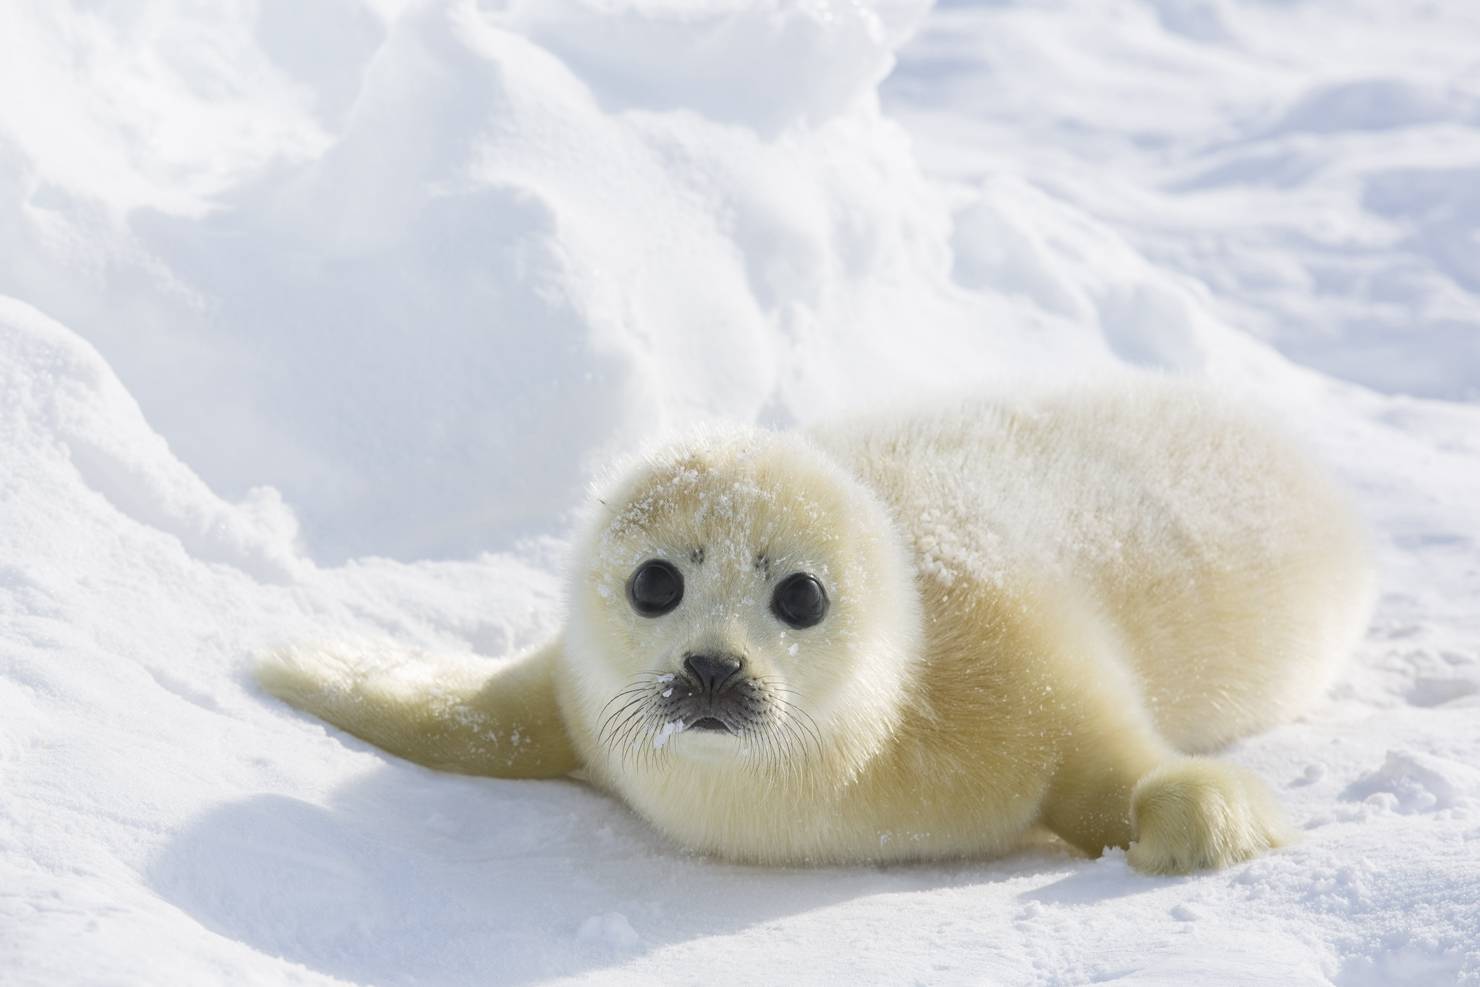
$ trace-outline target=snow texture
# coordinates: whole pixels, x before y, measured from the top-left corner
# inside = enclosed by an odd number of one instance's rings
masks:
[[[1480,983],[1480,28],[1480,7],[1415,0],[1113,0],[1091,4],[618,0],[240,0],[103,4],[17,0],[0,31],[0,977],[6,983],[778,983]],[[1305,835],[1299,845],[1227,871],[1174,880],[1135,876],[1117,851],[1091,862],[1048,844],[1005,860],[948,865],[779,871],[723,865],[676,851],[615,802],[575,782],[506,782],[441,775],[398,762],[269,701],[249,683],[248,659],[281,642],[331,639],[473,665],[512,656],[556,627],[567,523],[588,476],[614,452],[709,417],[781,424],[1024,377],[1083,380],[1127,364],[1207,379],[1278,415],[1337,471],[1373,525],[1384,585],[1374,625],[1331,694],[1308,717],[1238,745],[1228,756],[1269,780]]]

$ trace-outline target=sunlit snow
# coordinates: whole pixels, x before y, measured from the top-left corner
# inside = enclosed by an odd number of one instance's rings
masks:
[[[1190,983],[1366,984],[1480,982],[1480,82],[1480,7],[1457,0],[1109,0],[1099,3],[588,0],[383,0],[70,3],[27,0],[6,6],[0,31],[0,983],[407,983]],[[1384,590],[1372,628],[1329,696],[1308,715],[1228,752],[1267,779],[1304,833],[1299,845],[1224,872],[1167,880],[1132,874],[1119,850],[1093,862],[1045,844],[998,862],[784,871],[723,865],[674,849],[620,804],[576,782],[511,782],[439,774],[400,762],[266,699],[249,681],[250,657],[284,641],[361,640],[403,675],[431,674],[419,655],[490,668],[553,631],[571,512],[603,463],[649,438],[719,417],[781,426],[1022,380],[1081,382],[1127,365],[1204,378],[1275,415],[1331,466],[1372,523]]]

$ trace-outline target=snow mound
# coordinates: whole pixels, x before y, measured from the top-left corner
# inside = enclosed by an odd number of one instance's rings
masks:
[[[740,124],[768,134],[795,124],[820,124],[874,98],[875,88],[894,64],[893,50],[906,38],[929,7],[929,0],[896,0],[875,6],[829,0],[799,4],[729,0],[701,5],[673,0],[624,0],[614,3],[591,0],[524,0],[511,5],[503,20],[562,59],[587,82],[606,106],[658,110],[687,109],[711,120]],[[767,64],[769,71],[756,73],[756,65]]]
[[[592,916],[581,923],[578,933],[578,939],[601,942],[614,947],[630,947],[640,942],[640,938],[624,915],[615,912]]]
[[[303,566],[296,548],[296,521],[274,488],[254,487],[240,504],[224,503],[171,454],[166,443],[147,425],[136,403],[93,347],[25,303],[0,295],[0,409],[11,454],[29,466],[25,477],[12,476],[10,483],[24,482],[33,498],[45,484],[53,510],[65,509],[70,499],[83,495],[103,498],[130,523],[171,534],[192,557],[232,565],[261,578],[284,579]],[[62,484],[55,474],[65,471],[71,483]]]
[[[1039,308],[1074,324],[1098,328],[1082,345],[1102,345],[1109,355],[1126,364],[1163,370],[1195,373],[1226,372],[1251,358],[1248,348],[1210,314],[1206,301],[1194,284],[1168,277],[1118,235],[1083,212],[1044,193],[1029,182],[1011,175],[991,175],[982,181],[972,198],[953,213],[953,276],[964,288],[1024,295]]]
[[[1460,793],[1475,789],[1480,782],[1480,773],[1469,767],[1447,763],[1434,757],[1402,751],[1389,751],[1383,764],[1377,769],[1362,776],[1350,784],[1342,793],[1344,800],[1360,800],[1400,814],[1410,814],[1440,811],[1470,804],[1470,799]]]
[[[95,143],[56,169],[56,135],[9,102],[0,126],[3,250],[29,262],[0,271],[0,290],[29,299],[89,337],[141,397],[149,417],[210,485],[234,497],[270,483],[297,509],[307,551],[321,562],[361,555],[466,557],[544,530],[574,504],[595,463],[656,433],[715,416],[786,423],[813,417],[869,394],[900,395],[928,385],[949,365],[957,382],[983,378],[1003,362],[1004,342],[979,330],[999,304],[985,299],[974,312],[941,297],[949,283],[948,210],[917,168],[903,132],[880,115],[873,91],[922,4],[725,5],[529,3],[498,10],[456,2],[415,4],[377,16],[342,4],[328,60],[310,59],[295,45],[284,6],[195,8],[186,19],[56,10],[19,21],[6,41],[87,58],[95,84],[144,71],[128,47],[174,45],[180,32],[213,54],[208,62],[151,58],[139,92],[123,92],[134,112],[190,121],[222,90],[235,95],[245,119],[265,114],[282,125],[213,130],[115,170],[142,122],[94,126],[68,103],[57,111]],[[733,83],[763,58],[777,67],[760,93]],[[916,326],[919,354],[888,352],[898,325]],[[681,109],[641,94],[655,86],[692,104]],[[58,280],[55,271],[80,268],[90,276]],[[235,142],[242,130],[254,138],[250,155]]]

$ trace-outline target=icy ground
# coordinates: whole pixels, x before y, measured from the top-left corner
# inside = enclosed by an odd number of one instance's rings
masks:
[[[1480,983],[1480,6],[1458,0],[1141,0],[963,5],[596,0],[55,3],[15,0],[0,13],[0,553],[0,983],[409,983],[1141,983]],[[248,657],[276,641],[341,636],[491,662],[538,641],[557,621],[561,538],[584,477],[614,449],[705,416],[783,423],[1030,374],[1090,378],[1122,363],[1205,377],[1279,413],[1340,474],[1373,522],[1385,587],[1371,632],[1331,694],[1309,715],[1230,752],[1272,782],[1306,837],[1297,847],[1218,874],[1154,880],[1047,845],[996,863],[770,872],[685,857],[610,800],[573,782],[504,782],[437,775],[393,760],[269,702],[248,683]]]

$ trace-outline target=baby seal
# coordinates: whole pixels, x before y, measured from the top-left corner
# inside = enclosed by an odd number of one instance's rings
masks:
[[[1202,755],[1290,716],[1314,698],[1365,625],[1373,584],[1364,536],[1343,502],[1314,469],[1275,435],[1191,387],[1143,380],[1109,389],[963,404],[935,413],[860,421],[793,434],[745,428],[705,433],[635,461],[597,494],[573,551],[565,628],[556,640],[482,678],[458,671],[421,682],[321,650],[280,653],[259,669],[268,691],[392,752],[435,768],[508,778],[556,777],[581,770],[682,845],[733,859],[779,865],[996,855],[1040,824],[1087,853],[1127,846],[1130,864],[1147,873],[1177,873],[1232,864],[1287,841],[1291,835],[1265,786],[1250,773]]]

